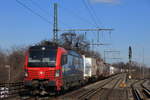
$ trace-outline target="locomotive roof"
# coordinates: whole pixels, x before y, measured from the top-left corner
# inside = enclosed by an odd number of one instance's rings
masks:
[[[55,46],[32,46],[28,49],[31,50],[36,50],[44,48],[43,47],[47,50],[48,49],[57,49],[59,47]]]
[[[80,54],[75,51],[71,50],[68,50],[68,54],[75,56],[82,57]]]
[[[31,50],[39,50],[43,48],[44,47],[44,49],[48,50],[51,49],[57,49],[58,47],[59,46],[32,46],[28,49]],[[77,52],[73,50],[68,50],[68,54],[75,56],[81,57],[81,55]]]

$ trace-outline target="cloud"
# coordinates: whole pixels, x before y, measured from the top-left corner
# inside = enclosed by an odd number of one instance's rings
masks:
[[[114,4],[118,4],[119,2],[119,0],[90,0],[91,2],[98,3],[105,3]]]

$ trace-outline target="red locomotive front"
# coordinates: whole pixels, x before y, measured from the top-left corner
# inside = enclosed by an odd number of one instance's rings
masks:
[[[47,90],[57,90],[57,91],[61,90],[62,84],[62,73],[61,58],[63,54],[67,53],[68,52],[64,49],[59,47],[43,46],[33,46],[32,48],[31,46],[26,54],[26,59],[24,68],[25,70],[25,76],[24,83],[25,81],[25,86],[28,87],[33,90],[38,90],[42,91],[46,89]]]

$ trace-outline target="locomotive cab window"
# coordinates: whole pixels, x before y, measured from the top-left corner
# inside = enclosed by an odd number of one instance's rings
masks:
[[[57,50],[53,49],[47,50],[41,50],[37,49],[39,50],[30,50],[29,53],[29,59],[28,66],[31,67],[55,67],[56,65],[56,58]]]

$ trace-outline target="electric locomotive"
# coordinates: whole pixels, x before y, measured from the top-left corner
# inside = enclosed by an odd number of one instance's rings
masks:
[[[47,93],[51,92],[55,92],[68,89],[68,88],[79,85],[83,83],[83,60],[82,56],[78,53],[72,50],[67,50],[61,47],[55,46],[31,46],[27,52],[26,52],[24,68],[25,72],[25,76],[24,81],[26,87],[32,91],[36,91],[36,93],[46,92]]]

